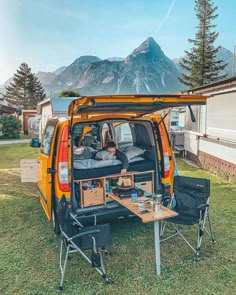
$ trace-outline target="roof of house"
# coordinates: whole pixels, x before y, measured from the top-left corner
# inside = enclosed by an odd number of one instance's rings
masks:
[[[42,101],[38,104],[38,111],[41,112],[41,108],[45,105],[51,104],[53,117],[59,114],[63,114],[67,115],[68,109],[69,104],[77,97],[64,97],[60,98],[56,97],[51,97],[53,98],[48,98]]]
[[[216,82],[211,83],[194,88],[184,91],[182,92],[186,93],[186,92],[190,94],[193,93],[202,93],[216,90],[229,88],[231,87],[235,87],[236,85],[236,76],[233,76],[228,78],[220,80]]]

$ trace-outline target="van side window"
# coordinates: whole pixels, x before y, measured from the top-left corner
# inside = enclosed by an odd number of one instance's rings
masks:
[[[121,146],[128,143],[133,144],[133,139],[130,126],[129,123],[124,123],[115,127],[115,130],[117,142],[119,146]]]
[[[49,121],[45,129],[43,138],[41,146],[41,153],[46,154],[44,155],[49,155],[50,153],[50,149],[53,136],[53,135],[57,121],[58,120],[52,120],[54,121]]]

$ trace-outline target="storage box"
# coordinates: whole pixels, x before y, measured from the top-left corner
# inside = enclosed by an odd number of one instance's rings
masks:
[[[21,182],[30,182],[37,183],[38,179],[37,178],[37,168],[38,164],[36,159],[23,159],[20,161],[21,173]]]
[[[96,205],[103,204],[105,200],[104,199],[104,190],[102,187],[98,188],[100,187],[89,190],[82,190],[82,203],[83,207],[91,206]]]
[[[136,185],[141,189],[145,191],[147,193],[151,195],[153,194],[153,190],[152,181],[147,181],[145,182],[136,182],[135,185]]]

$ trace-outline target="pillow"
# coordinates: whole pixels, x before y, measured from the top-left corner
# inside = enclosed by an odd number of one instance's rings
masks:
[[[112,155],[110,152],[106,151],[100,151],[96,154],[95,159],[100,160],[112,160],[116,159],[116,156]]]
[[[74,153],[74,159],[77,160],[91,159],[92,157],[92,153],[89,148],[85,147],[80,148],[82,147],[78,148],[77,148]]]
[[[125,155],[127,156],[128,160],[130,160],[141,155],[146,151],[144,150],[143,150],[137,147],[130,147],[124,151]]]

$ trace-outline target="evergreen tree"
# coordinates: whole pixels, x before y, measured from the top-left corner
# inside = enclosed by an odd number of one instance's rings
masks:
[[[36,76],[31,71],[31,69],[26,63],[22,63],[13,78],[13,82],[11,82],[9,86],[6,86],[6,91],[5,98],[8,103],[14,106],[20,107],[24,109],[35,109],[38,103],[46,97],[44,91],[40,82]]]
[[[214,47],[214,43],[219,35],[220,34],[214,31],[215,26],[212,22],[217,18],[218,14],[216,14],[217,6],[214,6],[213,0],[195,0],[195,7],[194,9],[199,23],[196,28],[197,28],[197,32],[195,35],[195,39],[189,39],[188,41],[194,45],[192,47],[189,52],[185,50],[186,56],[180,63],[181,68],[182,66],[183,71],[182,76],[178,79],[183,83],[191,88],[198,87],[202,85],[217,81],[226,77],[227,76],[220,73],[225,68],[227,64],[223,64],[223,60],[217,60],[217,54],[220,47]]]

